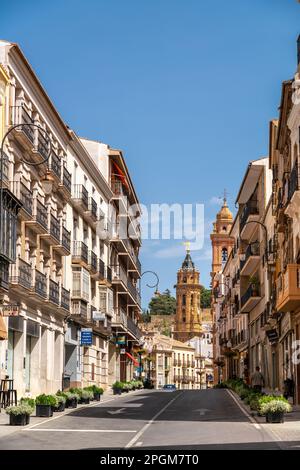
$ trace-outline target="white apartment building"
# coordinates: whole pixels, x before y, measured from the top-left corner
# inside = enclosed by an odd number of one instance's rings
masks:
[[[121,152],[111,150],[107,145],[81,139],[65,125],[17,44],[0,41],[0,63],[4,78],[0,80],[2,93],[1,136],[13,125],[24,124],[10,133],[5,142],[5,158],[3,166],[3,185],[12,201],[23,206],[18,211],[16,226],[16,258],[14,263],[1,262],[1,312],[14,306],[18,315],[1,318],[0,365],[0,375],[12,378],[19,395],[55,392],[63,387],[97,384],[105,388],[118,378],[131,378],[133,371],[132,353],[134,345],[139,343],[141,335],[137,325],[140,311],[140,300],[138,281],[141,272],[138,257],[140,235],[133,241],[115,236],[122,217],[128,227],[135,216],[129,213],[129,204],[119,209],[125,200],[123,189],[127,191],[130,203],[139,204]],[[81,346],[81,328],[92,329],[92,341]],[[121,349],[118,343],[120,333],[126,337]],[[25,126],[27,122],[41,127]],[[112,275],[111,264],[116,274]]]

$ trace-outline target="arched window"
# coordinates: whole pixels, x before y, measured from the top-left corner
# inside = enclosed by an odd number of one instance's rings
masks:
[[[194,296],[195,295],[191,294],[191,301],[190,302],[192,307],[193,304]]]
[[[185,293],[182,297],[182,305],[185,306],[186,304],[186,297]]]
[[[228,258],[228,251],[226,247],[225,247],[223,248],[222,249],[222,265],[224,266]]]

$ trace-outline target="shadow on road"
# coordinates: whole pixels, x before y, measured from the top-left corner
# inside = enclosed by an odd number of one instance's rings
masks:
[[[173,392],[153,391],[149,395],[134,397],[123,395],[121,399],[108,406],[103,405],[96,407],[87,408],[75,410],[67,416],[82,418],[106,418],[118,420],[148,420],[153,418],[153,408],[147,406],[150,400],[154,403],[160,402],[162,407],[176,397],[176,399],[163,413],[156,421],[185,421],[196,422],[200,421],[213,422],[248,422],[248,419],[237,406],[227,392],[221,389],[211,389],[207,390],[180,390]],[[129,398],[124,402],[123,398]]]

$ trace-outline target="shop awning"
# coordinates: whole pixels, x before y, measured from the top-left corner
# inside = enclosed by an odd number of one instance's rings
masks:
[[[135,366],[139,366],[139,365],[138,361],[129,353],[127,352],[125,353],[130,360],[131,358],[131,360],[134,364]]]
[[[114,162],[113,164],[114,168],[114,170],[116,174],[120,179],[123,185],[124,184],[129,190],[129,186],[126,177],[125,173],[124,173],[118,165]]]
[[[6,324],[4,319],[1,315],[0,318],[0,340],[4,340],[8,337]]]

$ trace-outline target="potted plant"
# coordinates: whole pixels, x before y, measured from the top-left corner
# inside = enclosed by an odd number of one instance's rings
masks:
[[[289,403],[282,400],[281,400],[274,399],[266,403],[263,403],[261,407],[261,411],[266,417],[266,422],[269,423],[283,423],[284,421],[284,414],[290,411],[291,411],[291,406]]]
[[[80,403],[83,404],[89,404],[91,399],[93,399],[94,395],[92,391],[86,390],[83,389],[81,392]]]
[[[251,276],[249,280],[250,286],[251,284],[252,294],[254,297],[259,295],[259,284],[260,284],[259,280],[257,276]]]
[[[52,417],[53,415],[53,407],[55,407],[57,403],[57,399],[55,395],[50,395],[42,394],[36,397],[36,416],[39,417]]]
[[[32,408],[32,412],[30,414],[34,411],[35,407],[35,399],[28,397],[22,397],[20,400],[20,405],[27,405]],[[26,415],[27,419],[27,423],[25,424],[29,424],[30,419],[30,415]]]
[[[92,392],[93,394],[93,400],[98,401],[100,401],[101,397],[101,396],[104,392],[103,388],[99,387],[95,385],[91,385],[93,386],[85,387],[84,391],[85,390],[87,390]]]
[[[66,398],[66,402],[65,407],[68,408],[77,408],[78,401],[80,400],[80,396],[77,394],[73,392],[67,391],[69,392],[64,392],[64,394]]]
[[[56,412],[63,412],[65,409],[66,401],[66,397],[63,395],[56,395],[57,404],[53,407],[53,411]]]
[[[130,383],[129,382],[125,382],[123,385],[123,392],[124,392],[128,393],[131,389],[132,388]]]
[[[116,395],[121,395],[121,392],[122,394],[124,384],[122,382],[118,381],[116,381],[112,386],[113,390],[113,394]]]
[[[9,415],[10,419],[9,425],[14,425],[23,426],[29,424],[30,420],[30,416],[33,412],[34,408],[29,405],[25,403],[24,403],[17,406],[11,406],[6,408],[6,413]]]

